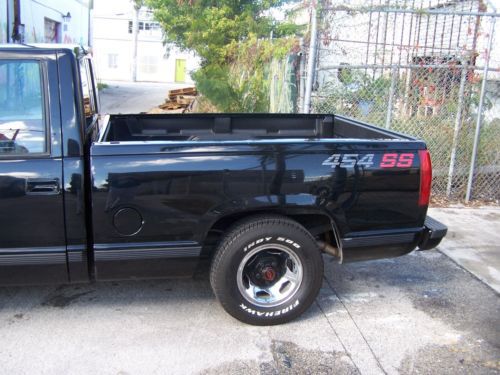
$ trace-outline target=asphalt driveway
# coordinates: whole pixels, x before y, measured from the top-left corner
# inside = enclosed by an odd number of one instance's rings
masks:
[[[273,327],[253,327],[238,322],[225,313],[216,301],[210,289],[207,274],[203,272],[194,279],[178,280],[113,282],[88,285],[0,288],[0,372],[6,374],[37,373],[58,374],[67,373],[134,374],[157,373],[181,374],[190,373],[254,373],[395,374],[432,373],[455,374],[485,374],[498,373],[500,368],[500,300],[494,291],[445,255],[437,251],[415,253],[401,258],[343,265],[327,262],[323,288],[314,305],[301,319],[285,325]]]
[[[164,103],[169,89],[170,90],[189,86],[193,86],[191,85],[172,83],[138,82],[116,81],[108,81],[105,89],[100,90],[100,101],[101,107],[100,112],[105,113],[116,114],[120,113],[125,114],[147,112],[159,105]]]

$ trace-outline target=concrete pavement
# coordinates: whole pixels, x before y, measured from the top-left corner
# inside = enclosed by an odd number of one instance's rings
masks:
[[[191,86],[191,85],[172,83],[132,82],[122,81],[106,81],[108,87],[100,91],[101,113],[119,114],[147,112],[160,104],[164,103],[168,90]]]
[[[401,258],[341,265],[326,260],[324,283],[316,303],[297,321],[277,327],[254,327],[242,324],[228,316],[217,303],[210,289],[205,267],[195,279],[115,282],[64,286],[0,288],[0,372],[10,374],[59,373],[84,374],[97,371],[103,374],[189,374],[193,373],[292,374],[417,374],[494,374],[500,372],[500,298],[491,288],[439,251],[414,252]],[[453,209],[442,221],[447,222],[448,218],[483,216],[482,211]],[[463,235],[460,240],[462,251],[475,248],[481,251],[477,237]],[[449,245],[445,239],[441,248],[452,251],[454,240],[463,231],[451,228]]]
[[[445,208],[433,208],[429,210],[430,215],[446,224],[449,229],[446,239],[440,246],[440,250],[492,288],[500,295],[500,207],[489,206],[477,208],[468,208],[460,206]]]

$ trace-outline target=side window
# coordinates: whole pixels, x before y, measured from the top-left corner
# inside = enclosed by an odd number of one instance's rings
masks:
[[[41,66],[38,61],[28,60],[0,60],[0,156],[35,154],[47,152],[47,134],[44,111],[44,100],[43,95]]]

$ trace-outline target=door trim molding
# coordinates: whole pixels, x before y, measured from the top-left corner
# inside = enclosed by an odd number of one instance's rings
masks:
[[[66,246],[56,246],[54,247],[38,247],[16,248],[0,248],[0,266],[42,265],[57,264],[66,264]]]
[[[187,241],[176,241],[174,242],[156,242],[134,243],[114,243],[110,244],[102,243],[94,244],[94,258],[96,262],[105,261],[133,260],[146,259],[184,258],[199,257],[202,248],[197,242]]]

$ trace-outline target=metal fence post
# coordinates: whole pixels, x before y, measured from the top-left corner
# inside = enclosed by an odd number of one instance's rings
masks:
[[[300,113],[303,108],[304,104],[305,88],[306,81],[305,72],[305,56],[304,39],[300,37],[300,53],[299,76],[300,79],[299,84],[299,97],[298,104],[297,108]]]
[[[446,193],[448,198],[451,195],[452,183],[454,173],[458,143],[458,139],[461,126],[462,122],[462,114],[464,101],[464,97],[465,85],[467,74],[467,66],[463,65],[462,69],[459,89],[458,96],[458,104],[455,122],[450,161],[448,176],[447,188]]]
[[[303,107],[303,113],[310,113],[310,107],[313,82],[314,75],[316,54],[317,34],[317,13],[315,0],[311,0],[311,16],[310,39],[310,43],[308,60],[307,69],[307,78],[305,90],[305,95]]]
[[[480,98],[478,108],[478,112],[475,132],[469,175],[466,194],[465,201],[467,204],[470,201],[472,188],[473,178],[474,178],[475,166],[480,136],[481,127],[483,119],[483,109],[486,86],[489,67],[494,30],[496,18],[493,16],[492,18],[489,37],[487,47],[487,51],[483,73],[483,79],[481,87]]]
[[[389,92],[389,96],[387,108],[386,120],[385,124],[385,128],[390,129],[392,120],[393,98],[394,97],[395,85],[397,74],[397,68],[393,67],[391,71],[391,82]]]

